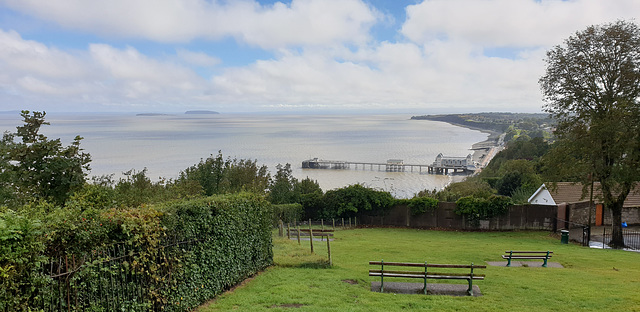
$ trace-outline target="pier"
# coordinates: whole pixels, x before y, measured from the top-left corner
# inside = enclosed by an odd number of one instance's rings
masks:
[[[386,163],[370,162],[342,161],[324,160],[316,158],[302,161],[302,169],[333,169],[337,170],[350,169],[374,170],[392,172],[413,172],[435,174],[447,174],[451,171],[453,173],[463,172],[468,174],[475,172],[476,167],[471,159],[471,155],[464,157],[447,157],[439,154],[433,164],[406,164],[400,159],[389,159]]]

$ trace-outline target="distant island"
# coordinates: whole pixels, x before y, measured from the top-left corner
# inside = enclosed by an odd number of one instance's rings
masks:
[[[136,116],[170,116],[170,114],[156,113],[138,113],[140,114],[136,114]]]
[[[206,110],[195,110],[191,111],[186,111],[185,114],[219,114],[219,112]]]

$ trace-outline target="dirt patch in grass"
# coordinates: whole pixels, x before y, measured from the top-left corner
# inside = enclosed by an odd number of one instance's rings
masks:
[[[358,284],[359,283],[355,280],[351,279],[346,279],[341,281],[352,285]]]

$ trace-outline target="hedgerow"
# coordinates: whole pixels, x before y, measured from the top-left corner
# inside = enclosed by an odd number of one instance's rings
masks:
[[[138,207],[101,209],[79,205],[71,205],[61,208],[48,205],[35,205],[28,210],[17,212],[7,210],[0,214],[0,311],[19,311],[60,309],[74,311],[84,310],[99,311],[107,310],[146,311],[150,310],[187,311],[272,264],[271,233],[272,212],[271,205],[258,195],[243,193],[239,194],[187,200],[159,205],[143,205]]]

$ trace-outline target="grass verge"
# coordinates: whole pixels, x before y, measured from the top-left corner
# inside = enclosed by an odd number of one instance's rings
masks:
[[[640,311],[640,253],[611,250],[591,249],[571,244],[563,245],[547,232],[467,232],[431,231],[408,229],[356,229],[337,231],[331,245],[333,266],[328,266],[326,242],[314,242],[315,254],[311,254],[308,240],[299,245],[297,241],[274,236],[274,265],[244,285],[222,295],[215,300],[199,308],[198,312],[227,311],[399,311],[415,309],[434,309],[438,311],[495,311],[499,310],[522,311]],[[473,264],[485,265],[487,261],[501,261],[500,255],[506,250],[552,250],[554,254],[550,261],[562,264],[565,268],[505,267],[488,266],[480,272],[486,274],[486,280],[473,283],[479,286],[483,296],[474,298],[430,295],[407,295],[370,292],[370,282],[380,280],[368,276],[369,260],[458,264]],[[441,281],[445,283],[467,283],[452,281]],[[388,279],[388,281],[404,281],[400,279]]]

